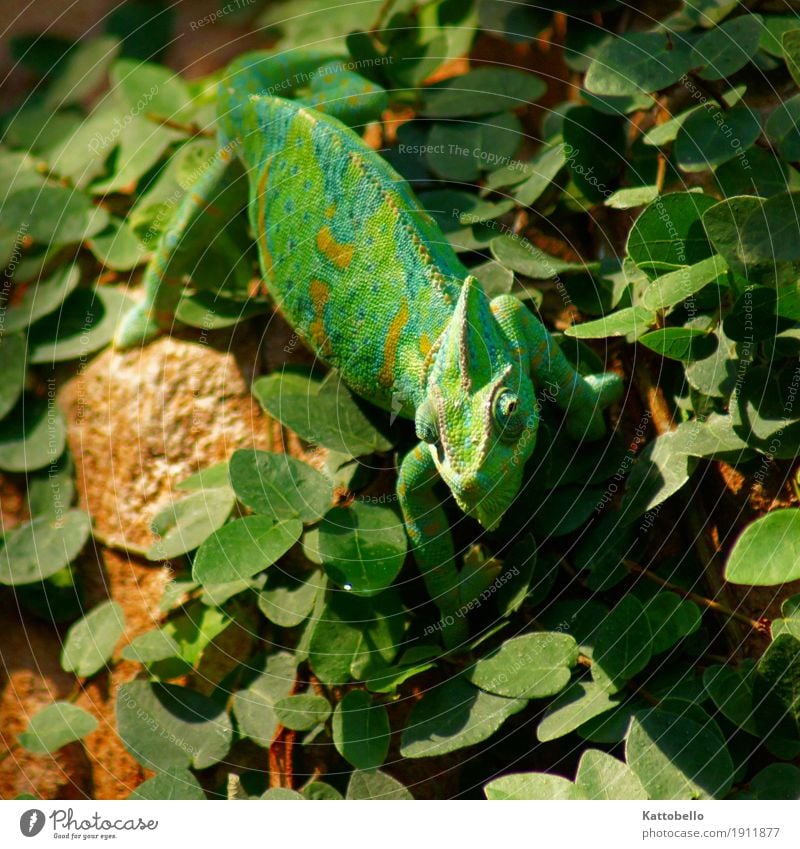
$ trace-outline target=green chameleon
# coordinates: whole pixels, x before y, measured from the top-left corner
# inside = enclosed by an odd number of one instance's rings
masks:
[[[346,68],[341,58],[305,50],[288,58],[258,52],[241,56],[227,69],[217,94],[219,152],[181,204],[161,238],[145,274],[145,299],[125,317],[115,341],[120,348],[138,344],[172,323],[184,286],[182,272],[190,263],[189,232],[197,264],[197,237],[234,220],[245,203],[259,254],[261,272],[271,297],[294,329],[323,361],[339,370],[348,387],[368,401],[415,421],[419,443],[402,461],[396,490],[414,553],[430,595],[440,610],[445,642],[453,646],[465,637],[464,617],[456,615],[463,604],[450,527],[433,487],[440,478],[446,482],[460,508],[489,530],[495,527],[518,493],[525,463],[534,449],[540,409],[534,390],[547,384],[566,414],[566,426],[575,438],[597,439],[606,432],[601,411],[621,395],[620,377],[610,373],[581,377],[570,365],[540,321],[511,294],[488,299],[404,180],[352,130],[380,117],[387,104],[386,91]]]

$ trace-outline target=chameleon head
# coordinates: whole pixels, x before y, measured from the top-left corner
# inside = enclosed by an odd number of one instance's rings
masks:
[[[440,475],[448,485],[462,510],[475,518],[487,529],[495,527],[518,493],[525,463],[534,449],[539,417],[534,389],[518,348],[509,341],[494,317],[487,297],[477,279],[467,276],[450,322],[431,353],[425,396],[416,413],[416,433],[428,446]]]

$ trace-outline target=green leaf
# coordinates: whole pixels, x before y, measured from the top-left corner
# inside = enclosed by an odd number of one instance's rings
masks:
[[[761,736],[768,739],[778,748],[782,757],[793,758],[800,754],[800,640],[789,634],[780,634],[770,645],[757,664],[753,685],[753,700],[756,724]]]
[[[482,122],[471,122],[452,120],[434,123],[428,134],[425,157],[425,161],[429,169],[440,178],[456,182],[470,182],[478,179],[481,173],[507,164],[513,160],[524,134],[519,119],[513,113],[503,113],[485,118]]]
[[[193,579],[202,584],[219,584],[247,578],[264,570],[286,553],[298,540],[302,532],[302,524],[296,519],[276,521],[270,517],[257,515],[235,520],[216,531],[202,543],[196,554],[193,566]]]
[[[781,40],[782,47],[787,66],[796,84],[800,85],[800,29],[794,29],[784,33]]]
[[[578,787],[567,779],[560,776],[546,773],[531,772],[527,773],[508,774],[495,779],[484,786],[484,792],[488,800],[538,800],[542,801],[557,800],[577,800],[585,798]]]
[[[680,598],[676,593],[664,591],[656,594],[646,603],[645,612],[649,621],[652,634],[652,654],[658,654],[671,648],[681,640],[697,631],[701,625],[701,611],[692,601]]]
[[[504,235],[492,239],[490,246],[492,254],[499,263],[517,272],[533,279],[542,280],[551,280],[568,273],[585,273],[596,268],[596,264],[568,262],[546,254],[530,242],[518,236]]]
[[[678,715],[655,708],[634,715],[626,740],[626,761],[637,776],[651,798],[664,800],[722,798],[729,791],[733,778],[733,763],[717,732],[707,724],[702,724],[686,715]]]
[[[185,687],[139,680],[120,685],[115,703],[118,734],[127,750],[144,766],[150,769],[163,770],[171,767],[204,769],[221,761],[229,751],[233,735],[232,725],[226,712],[212,699]]]
[[[98,727],[98,720],[85,710],[68,702],[60,701],[50,704],[32,717],[26,730],[18,736],[18,742],[27,751],[37,754],[51,753],[70,743],[86,737]]]
[[[331,801],[340,801],[344,799],[341,793],[335,788],[326,782],[320,781],[312,781],[303,787],[302,792],[305,797],[310,800]]]
[[[696,461],[685,450],[685,446],[679,435],[674,432],[667,432],[646,445],[636,459],[629,473],[621,508],[626,516],[625,522],[631,522],[664,501],[684,486],[688,481],[696,465]]]
[[[325,577],[317,570],[304,580],[281,570],[268,570],[266,583],[258,598],[258,607],[264,616],[278,626],[288,628],[297,626],[309,616],[320,593],[324,591]]]
[[[72,626],[67,633],[61,656],[61,667],[81,678],[89,677],[105,667],[125,629],[125,615],[121,606],[115,601],[109,600],[100,604]]]
[[[4,545],[0,550],[0,583],[14,586],[39,582],[57,573],[76,557],[84,546],[91,533],[91,519],[85,512],[78,510],[69,510],[56,521],[44,516],[22,524],[7,534]]]
[[[205,801],[207,797],[196,778],[188,769],[173,767],[160,772],[143,782],[131,792],[127,798],[131,800],[199,800]]]
[[[104,82],[110,65],[118,54],[121,46],[117,38],[109,35],[98,35],[79,44],[71,51],[63,66],[59,62],[57,75],[54,75],[53,84],[49,87],[45,100],[46,107],[51,110],[61,109],[69,105],[78,103],[95,92]]]
[[[685,268],[658,277],[648,286],[643,295],[642,302],[648,309],[657,310],[670,308],[683,301],[700,290],[726,272],[728,267],[724,259],[720,255],[715,255]]]
[[[253,386],[253,394],[268,413],[307,441],[351,457],[389,450],[392,444],[378,431],[359,406],[351,392],[337,380],[331,378],[321,381],[289,372],[279,375],[271,375],[257,379]]]
[[[545,147],[529,162],[524,164],[532,172],[523,182],[514,189],[513,194],[517,202],[525,206],[532,206],[542,195],[567,162],[563,143],[550,147]]]
[[[795,95],[779,102],[767,118],[764,127],[766,135],[775,146],[783,159],[790,162],[796,161],[800,156],[800,95]]]
[[[747,149],[754,143],[761,133],[761,128],[758,116],[746,106],[738,106],[724,113],[724,119],[720,119],[720,113],[705,108],[693,113],[682,125],[676,139],[674,151],[677,163],[682,170],[690,173],[701,172],[720,165],[738,156],[744,156]]]
[[[393,591],[389,590],[368,600],[345,592],[336,592],[331,595],[311,634],[309,648],[309,660],[312,670],[324,684],[343,684],[353,678],[361,678],[371,666],[385,666],[394,660],[405,624],[403,609]]]
[[[679,42],[669,38],[667,33],[631,33],[623,36],[610,38],[597,49],[585,76],[585,85],[588,90],[599,95],[618,97],[654,92],[666,88],[676,82],[692,65],[691,49],[682,38]]]
[[[637,337],[642,335],[656,320],[656,314],[651,311],[640,306],[635,306],[622,309],[596,320],[569,326],[565,331],[565,335],[576,338],[592,339],[625,336],[631,334]]]
[[[215,292],[203,290],[192,294],[184,292],[176,309],[176,317],[181,323],[209,331],[232,326],[254,316],[266,313],[270,308],[269,303],[259,297],[246,301],[236,298],[226,298]]]
[[[294,657],[285,651],[268,656],[262,672],[244,688],[237,691],[233,698],[233,709],[240,732],[264,748],[269,748],[280,724],[274,706],[289,694],[295,682],[296,664]]]
[[[170,69],[158,64],[123,58],[113,65],[110,74],[113,94],[117,96],[128,111],[135,116],[150,116],[179,122],[184,119],[184,114],[190,105],[190,95],[187,87],[178,74]]]
[[[106,268],[117,271],[129,271],[147,259],[148,251],[144,244],[139,240],[130,228],[127,222],[113,217],[107,229],[88,240],[87,244],[97,260]]]
[[[109,343],[113,337],[117,324],[134,303],[118,289],[107,286],[101,286],[94,289],[79,288],[70,294],[59,311],[41,319],[31,326],[29,334],[29,355],[31,363],[44,364],[86,357]]]
[[[315,522],[327,512],[333,500],[333,487],[326,477],[308,464],[286,454],[246,449],[235,451],[230,460],[229,469],[231,483],[238,499],[253,511],[280,519],[298,519],[305,523]]]
[[[4,333],[8,333],[26,328],[38,319],[56,310],[76,287],[80,278],[80,269],[75,265],[70,265],[58,270],[45,280],[26,285],[20,293],[15,292],[14,303],[5,311],[4,326]]]
[[[319,529],[319,556],[328,574],[341,586],[357,595],[371,596],[381,592],[393,583],[403,564],[407,550],[407,538],[403,521],[392,508],[357,501],[347,508],[335,508],[329,512]]]
[[[611,693],[619,691],[632,676],[646,667],[652,653],[652,633],[646,612],[640,601],[633,596],[627,595],[617,604],[599,627],[597,632],[592,661],[592,676],[596,683]]]
[[[285,697],[275,702],[274,707],[275,714],[279,722],[287,728],[300,731],[310,730],[318,725],[326,722],[331,712],[331,707],[329,703],[324,697],[313,694],[300,694]]]
[[[691,61],[693,66],[699,69],[698,73],[701,78],[708,80],[718,80],[730,76],[749,62],[758,50],[763,26],[761,16],[745,14],[712,28],[695,43]]]
[[[686,327],[666,327],[646,333],[640,337],[638,341],[661,356],[676,360],[689,362],[710,356],[716,349],[718,340],[716,336],[705,331]]]
[[[753,709],[753,678],[754,664],[752,660],[746,660],[739,668],[717,665],[710,666],[703,672],[703,685],[720,713],[740,728],[754,735],[758,735]]]
[[[160,538],[147,550],[147,558],[154,561],[171,559],[195,549],[213,533],[222,527],[230,514],[235,502],[234,494],[228,486],[209,489],[201,489],[185,498],[174,501],[163,508],[157,513],[151,524],[152,529]]]
[[[390,727],[386,708],[363,690],[350,690],[336,706],[332,723],[333,738],[337,751],[352,765],[357,769],[366,771],[375,769],[383,763],[387,755],[390,741]]]
[[[676,192],[659,197],[645,209],[637,219],[628,237],[627,250],[629,257],[642,269],[649,272],[670,271],[681,266],[694,264],[711,256],[713,252],[706,236],[702,223],[703,213],[717,202],[714,198],[695,192]]]
[[[496,732],[507,718],[523,709],[528,702],[523,699],[509,699],[487,693],[474,687],[461,677],[455,677],[427,691],[421,700],[415,704],[402,735],[400,752],[403,757],[414,758],[437,756],[480,743]]]
[[[507,640],[493,653],[479,660],[468,674],[469,680],[484,691],[507,697],[532,699],[556,695],[566,686],[570,679],[572,667],[578,662],[578,648],[574,639],[567,634],[550,632],[524,635]]]
[[[658,195],[658,188],[654,185],[646,185],[629,188],[619,189],[608,196],[604,202],[604,205],[616,210],[625,210],[645,206],[652,202]]]
[[[796,801],[800,799],[800,768],[791,764],[773,763],[765,767],[750,780],[750,789],[755,795],[755,799],[772,800],[789,800]]]
[[[576,681],[561,693],[549,706],[537,728],[537,739],[543,743],[565,736],[590,720],[615,708],[620,703],[606,689],[591,681]]]
[[[73,189],[50,184],[36,187],[19,188],[8,195],[0,212],[0,226],[12,232],[23,232],[35,241],[44,245],[73,244],[100,232],[108,225],[109,217],[105,210],[93,206],[86,195]]]
[[[703,215],[703,225],[715,248],[730,263],[750,262],[754,259],[744,253],[742,240],[745,224],[751,216],[762,215],[763,199],[751,196],[729,198],[710,207]]]
[[[356,770],[351,775],[346,794],[346,799],[414,800],[414,798],[404,785],[385,773],[377,770],[367,772]]]
[[[562,131],[568,170],[573,181],[580,191],[589,201],[597,202],[610,197],[625,160],[626,136],[622,121],[615,115],[604,114],[588,106],[575,106],[564,117]]]
[[[178,656],[181,650],[174,638],[163,629],[154,629],[138,636],[122,649],[121,656],[126,659],[145,664]]]
[[[501,67],[481,67],[459,76],[446,79],[421,89],[422,105],[418,113],[426,117],[441,118],[470,117],[492,115],[532,103],[540,98],[546,91],[546,86],[540,78],[532,74]]]
[[[574,783],[583,798],[594,800],[644,800],[650,798],[637,776],[627,765],[603,751],[588,748],[580,758]]]
[[[785,32],[799,28],[797,15],[775,15],[771,14],[764,17],[760,43],[760,48],[773,57],[783,58],[782,37]]]
[[[786,508],[772,511],[748,525],[736,541],[725,566],[725,579],[733,583],[758,586],[773,586],[800,579],[800,508]]]
[[[768,262],[800,260],[800,192],[776,195],[766,200],[760,210],[756,210],[746,219],[741,237],[742,253],[751,260]]]
[[[3,363],[3,372],[0,378],[0,419],[4,418],[15,406],[19,400],[25,383],[26,375],[26,341],[23,335],[18,333],[11,333],[0,336],[0,358]]]

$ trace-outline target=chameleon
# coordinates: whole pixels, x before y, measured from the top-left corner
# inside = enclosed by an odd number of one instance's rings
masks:
[[[576,439],[596,440],[606,432],[603,410],[619,398],[623,382],[614,372],[583,376],[573,368],[541,321],[513,294],[488,297],[403,178],[356,131],[381,117],[388,104],[387,91],[349,68],[343,58],[308,49],[289,55],[258,51],[238,57],[224,72],[216,94],[218,150],[163,232],[144,274],[144,297],[122,321],[114,343],[122,348],[140,344],[172,324],[184,284],[179,272],[187,262],[186,233],[222,226],[236,217],[237,205],[244,203],[264,282],[274,303],[298,335],[323,362],[336,369],[352,391],[377,406],[414,421],[418,444],[400,461],[396,492],[415,560],[446,627],[440,628],[446,646],[458,646],[468,637],[463,615],[456,615],[466,602],[446,513],[434,487],[443,479],[461,510],[489,530],[495,528],[519,492],[525,463],[534,450],[541,409],[535,389],[546,384],[566,416],[566,427]]]

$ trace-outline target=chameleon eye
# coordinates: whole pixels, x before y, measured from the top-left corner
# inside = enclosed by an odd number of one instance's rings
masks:
[[[519,408],[519,397],[514,393],[504,389],[497,395],[494,405],[494,417],[501,436],[506,439],[515,439],[520,436],[524,428],[524,419]]]
[[[438,441],[439,437],[437,422],[434,409],[429,400],[424,400],[417,409],[415,419],[415,425],[417,437],[421,440],[429,444],[434,444]]]

